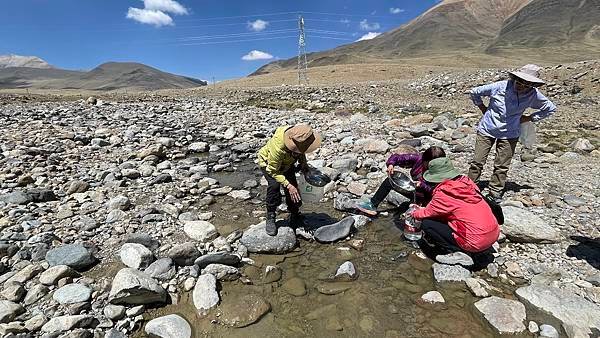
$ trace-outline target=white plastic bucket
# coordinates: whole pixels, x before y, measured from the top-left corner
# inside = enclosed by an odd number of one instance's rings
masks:
[[[530,122],[525,122],[520,125],[521,129],[520,133],[519,142],[527,149],[532,149],[536,142],[536,129],[534,123],[529,121]]]
[[[298,184],[301,197],[303,202],[313,203],[317,203],[323,198],[324,194],[324,187],[319,187],[313,186],[307,183],[303,175],[297,175]]]

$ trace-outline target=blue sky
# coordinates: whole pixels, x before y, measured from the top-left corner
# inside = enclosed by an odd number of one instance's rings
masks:
[[[297,18],[299,12],[305,17],[307,48],[308,52],[324,50],[355,41],[364,36],[371,37],[399,26],[420,14],[435,4],[438,0],[385,0],[377,1],[355,0],[242,1],[238,0],[48,0],[4,0],[0,13],[0,54],[34,55],[40,57],[56,67],[68,69],[89,70],[106,61],[131,61],[143,63],[169,72],[209,80],[219,80],[245,76],[264,64],[279,58],[284,59],[297,55]]]

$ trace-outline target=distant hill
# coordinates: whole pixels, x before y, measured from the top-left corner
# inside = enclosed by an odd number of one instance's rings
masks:
[[[45,61],[37,57],[33,56],[6,55],[0,55],[0,69],[4,68],[15,67],[23,67],[45,69],[54,68]]]
[[[0,69],[0,88],[72,89],[93,90],[115,90],[120,89],[147,90],[191,88],[207,85],[207,81],[167,73],[139,63],[123,62],[110,62],[101,65],[88,72],[73,71],[58,69],[43,69],[24,67],[9,67]]]
[[[308,54],[309,66],[321,66],[345,63],[363,63],[399,60],[405,58],[450,57],[473,53],[477,54],[512,57],[518,49],[519,56],[530,55],[535,62],[540,62],[545,59],[571,61],[596,58],[600,55],[600,0],[445,0],[413,20],[406,24],[370,40],[356,42],[325,51]],[[282,70],[293,69],[296,65],[295,58],[270,63],[260,68],[251,75],[257,75]],[[545,53],[538,53],[538,48],[543,48]]]

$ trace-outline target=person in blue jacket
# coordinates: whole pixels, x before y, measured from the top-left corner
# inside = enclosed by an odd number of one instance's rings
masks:
[[[528,121],[537,122],[548,117],[556,111],[556,106],[537,89],[546,83],[539,76],[541,68],[535,65],[526,65],[517,71],[509,72],[509,79],[474,88],[470,92],[471,100],[481,111],[483,115],[477,126],[477,132],[474,155],[469,168],[468,175],[474,182],[478,182],[484,166],[491,149],[495,144],[494,170],[489,183],[489,192],[488,196],[497,202],[501,201],[511,161],[513,157],[520,133],[520,124]],[[537,109],[534,113],[527,115],[522,115],[529,108]],[[489,97],[489,105],[484,104],[483,97]]]

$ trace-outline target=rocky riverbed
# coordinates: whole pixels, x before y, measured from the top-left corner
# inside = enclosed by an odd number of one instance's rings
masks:
[[[599,140],[600,62],[589,62],[549,67],[546,77],[553,80],[545,90],[560,108],[556,115],[538,125],[538,145],[532,150],[519,148],[512,165],[503,207],[506,217],[494,262],[481,271],[471,272],[468,257],[435,257],[435,263],[402,239],[395,216],[407,200],[393,193],[388,200],[389,212],[373,220],[352,213],[353,202],[372,193],[384,177],[385,160],[393,150],[443,146],[458,168],[465,172],[474,146],[474,126],[480,116],[462,93],[470,87],[501,78],[503,69],[467,73],[447,72],[418,78],[351,86],[236,90],[204,90],[122,98],[109,95],[88,100],[9,96],[0,98],[0,335],[10,337],[114,337],[154,335],[159,337],[222,336],[452,336],[484,337],[505,334],[582,337],[600,334],[600,217]],[[324,146],[309,159],[333,178],[320,202],[305,204],[309,215],[307,229],[290,229],[283,213],[277,238],[264,235],[264,183],[254,165],[255,152],[279,125],[308,122],[324,134]]]

